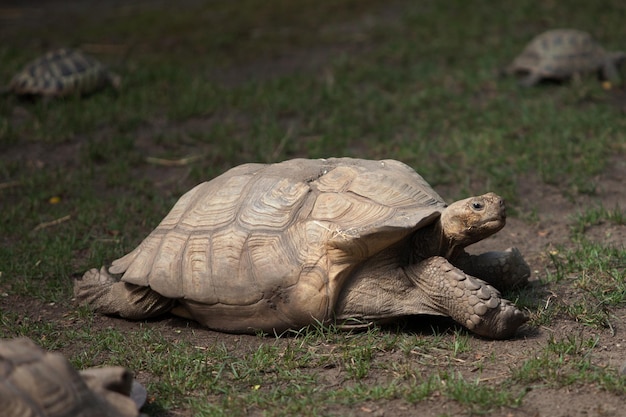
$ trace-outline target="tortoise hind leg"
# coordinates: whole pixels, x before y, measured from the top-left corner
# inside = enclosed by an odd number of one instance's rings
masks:
[[[74,283],[74,293],[79,304],[86,305],[99,313],[109,315],[117,315],[125,318],[139,320],[158,316],[169,311],[176,305],[176,301],[162,296],[148,287],[139,286],[119,281],[109,274],[107,268],[103,267],[99,270],[94,268],[86,272],[81,279],[77,279]]]
[[[527,76],[523,78],[519,81],[519,85],[523,86],[524,87],[531,87],[537,84],[538,84],[541,79],[541,77],[540,73],[536,71],[531,71]]]

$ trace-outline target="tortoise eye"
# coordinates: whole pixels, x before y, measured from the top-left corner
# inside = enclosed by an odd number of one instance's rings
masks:
[[[473,202],[472,203],[472,207],[474,210],[479,211],[483,210],[484,206],[483,202],[475,201]]]

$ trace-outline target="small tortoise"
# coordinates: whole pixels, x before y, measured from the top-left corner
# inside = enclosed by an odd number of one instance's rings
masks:
[[[508,288],[526,283],[531,271],[517,249],[474,255],[467,254],[463,248],[493,234],[505,225],[505,202],[493,193],[462,200],[448,206],[420,175],[406,165],[394,160],[375,161],[345,158],[313,160],[297,159],[269,165],[247,164],[232,169],[209,182],[202,183],[183,195],[154,231],[133,251],[112,263],[109,268],[91,269],[74,282],[77,300],[104,314],[113,314],[132,319],[144,319],[172,310],[175,314],[194,319],[212,329],[235,333],[280,332],[330,320],[348,326],[367,326],[404,316],[425,314],[449,316],[477,334],[492,338],[510,338],[527,317],[493,287]]]
[[[0,409],[4,417],[46,417],[50,416],[85,417],[134,417],[139,415],[139,409],[145,399],[145,389],[133,381],[131,373],[123,367],[92,368],[77,372],[61,354],[45,352],[29,339],[25,338],[9,339],[0,340]]]
[[[108,71],[102,63],[78,50],[63,48],[58,50],[52,51],[26,65],[24,69],[17,74],[3,91],[5,93],[13,93],[17,95],[23,95],[53,97],[62,97],[74,95],[86,95],[110,85],[117,89],[121,81],[119,76]]]
[[[588,33],[573,29],[553,29],[545,32],[535,37],[504,71],[510,75],[525,75],[520,84],[526,86],[533,86],[543,79],[561,80],[587,73],[599,71],[602,77],[614,84],[619,83],[620,79],[618,67],[626,58],[626,52],[606,52]]]

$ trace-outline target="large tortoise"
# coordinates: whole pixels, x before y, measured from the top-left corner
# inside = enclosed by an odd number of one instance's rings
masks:
[[[0,408],[3,417],[135,417],[139,415],[139,409],[145,399],[145,389],[134,382],[130,371],[122,367],[90,368],[77,373],[65,357],[58,353],[45,352],[29,339],[25,338],[0,340]]]
[[[121,79],[118,75],[111,72],[99,61],[77,49],[61,48],[49,52],[27,64],[21,71],[14,76],[8,86],[2,89],[1,92],[25,96],[61,97],[86,95],[110,85],[117,89],[121,83]]]
[[[377,161],[343,158],[315,160],[297,159],[269,165],[247,164],[236,167],[209,182],[202,183],[183,195],[154,231],[133,251],[112,263],[109,268],[91,269],[75,282],[75,294],[79,302],[90,305],[98,312],[134,319],[153,317],[168,311],[194,319],[209,328],[229,332],[280,332],[316,323],[334,321],[347,326],[367,326],[403,316],[427,314],[449,316],[477,334],[492,338],[510,338],[527,317],[495,289],[525,284],[531,272],[517,249],[474,255],[467,254],[463,248],[500,230],[505,224],[505,201],[492,193],[459,201],[449,206],[411,167],[394,160]]]
[[[604,79],[616,85],[620,80],[618,67],[626,58],[626,52],[607,52],[595,41],[589,33],[574,29],[554,29],[542,33],[531,40],[522,52],[513,61],[504,72],[513,75],[519,74],[526,76],[520,81],[523,86],[533,86],[543,79],[563,80],[586,73],[599,72]]]

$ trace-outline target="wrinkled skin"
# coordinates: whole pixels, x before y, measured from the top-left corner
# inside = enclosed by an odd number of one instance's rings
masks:
[[[341,320],[356,319],[365,322],[416,314],[428,314],[449,316],[477,334],[492,338],[507,338],[513,336],[520,325],[528,318],[510,302],[501,298],[499,292],[490,283],[504,289],[524,285],[531,272],[517,249],[471,256],[462,249],[491,235],[504,227],[506,216],[504,202],[499,196],[491,193],[456,202],[445,209],[439,221],[427,228],[419,230],[412,238],[413,245],[407,254],[395,247],[385,251],[365,265],[346,286],[340,296],[336,314]],[[383,280],[379,278],[393,270],[393,276]]]

